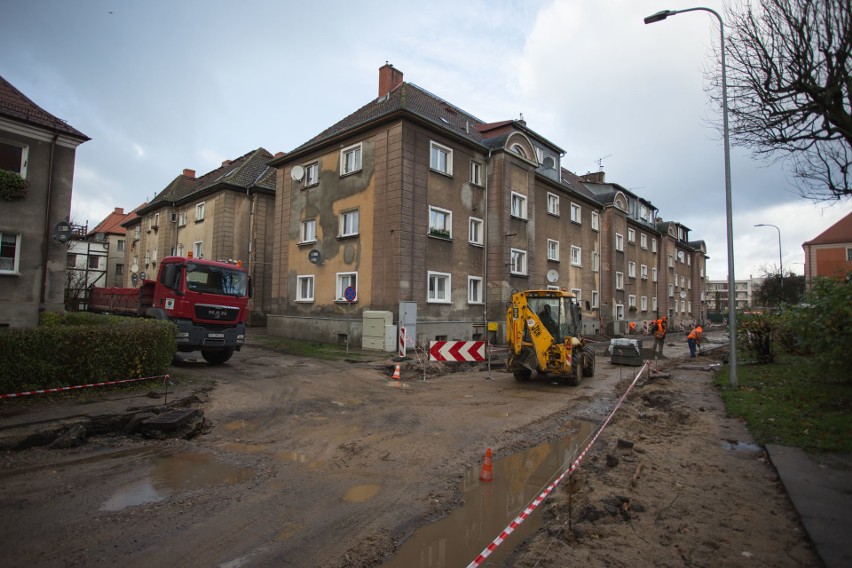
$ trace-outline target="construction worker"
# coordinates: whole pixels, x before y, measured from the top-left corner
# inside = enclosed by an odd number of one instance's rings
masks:
[[[636,329],[636,324],[634,321],[630,321],[632,322],[629,322],[629,332],[630,334],[634,334]]]
[[[652,323],[652,327],[654,335],[654,344],[653,349],[654,353],[659,352],[659,355],[663,355],[663,348],[667,330],[667,317],[663,315],[660,319],[656,320]]]
[[[696,347],[700,348],[700,343],[701,335],[703,331],[700,326],[697,326],[688,334],[687,339],[691,358],[696,358]]]

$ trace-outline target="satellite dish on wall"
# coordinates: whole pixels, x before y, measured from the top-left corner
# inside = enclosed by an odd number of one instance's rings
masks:
[[[295,181],[300,181],[304,178],[305,172],[305,168],[299,165],[295,165],[291,170],[291,178]]]
[[[559,276],[557,271],[553,269],[552,269],[547,272],[546,277],[548,282],[552,284],[558,281]]]

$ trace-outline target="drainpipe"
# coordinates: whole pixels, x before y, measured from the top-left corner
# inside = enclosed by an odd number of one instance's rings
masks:
[[[40,285],[39,306],[40,313],[45,310],[47,280],[48,270],[48,249],[51,237],[50,219],[52,200],[52,189],[54,173],[54,158],[56,145],[59,135],[55,130],[51,144],[49,162],[48,179],[44,219],[44,230],[42,252],[42,276]]]
[[[488,233],[488,168],[492,151],[490,148],[484,166],[484,198],[485,204],[484,208],[483,231],[484,242],[483,255],[483,320],[486,344],[486,349],[490,344],[490,339],[488,327],[488,314],[487,310],[488,302],[488,273],[487,269],[488,263],[488,244],[489,240]],[[488,361],[488,377],[491,378],[490,374],[491,368],[491,349],[488,349],[487,359]]]

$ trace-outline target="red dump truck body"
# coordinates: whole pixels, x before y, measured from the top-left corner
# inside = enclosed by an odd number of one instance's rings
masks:
[[[89,311],[171,320],[178,326],[177,345],[179,351],[200,351],[206,360],[213,363],[224,363],[244,344],[246,324],[251,285],[245,269],[241,266],[228,263],[181,257],[167,257],[161,260],[156,280],[144,280],[139,288],[92,288],[89,301]]]

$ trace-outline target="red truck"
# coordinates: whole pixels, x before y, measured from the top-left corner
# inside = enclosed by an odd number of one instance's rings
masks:
[[[200,351],[205,360],[214,364],[223,364],[244,344],[248,311],[247,303],[251,295],[251,283],[246,271],[242,266],[224,262],[172,256],[162,259],[156,280],[144,279],[140,288],[91,288],[88,311],[172,320],[177,326],[177,350],[183,352]]]

